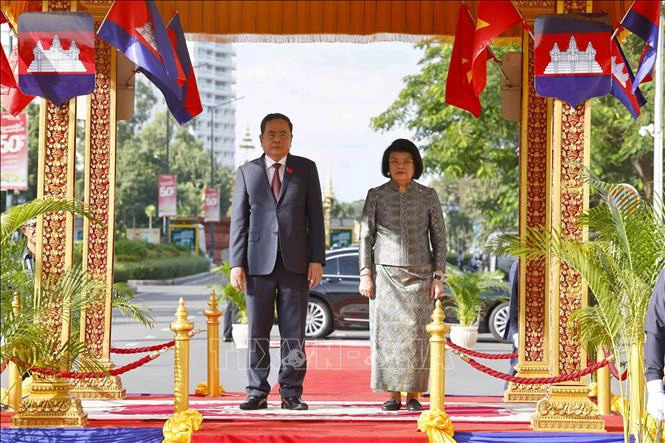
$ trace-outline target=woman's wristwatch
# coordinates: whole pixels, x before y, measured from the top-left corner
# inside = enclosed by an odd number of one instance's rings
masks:
[[[434,273],[433,276],[433,278],[434,280],[443,281],[443,274],[438,274]]]

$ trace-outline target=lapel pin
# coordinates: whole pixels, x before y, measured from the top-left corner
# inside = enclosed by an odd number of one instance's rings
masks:
[[[287,166],[286,168],[286,172],[290,174],[294,173],[293,172],[293,169],[292,168]]]

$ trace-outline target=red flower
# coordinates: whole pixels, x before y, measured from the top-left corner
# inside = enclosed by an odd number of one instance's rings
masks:
[[[293,169],[292,168],[287,166],[286,168],[286,172],[290,174],[294,173],[293,172]]]

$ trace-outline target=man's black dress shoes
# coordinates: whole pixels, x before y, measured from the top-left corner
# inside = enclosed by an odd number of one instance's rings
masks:
[[[262,397],[252,396],[250,395],[244,402],[239,405],[240,409],[245,410],[252,410],[263,409],[267,408],[267,397]]]
[[[308,405],[302,401],[300,397],[288,397],[288,398],[282,398],[281,409],[298,410],[308,410]]]

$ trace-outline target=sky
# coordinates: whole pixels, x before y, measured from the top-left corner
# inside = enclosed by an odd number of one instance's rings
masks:
[[[410,138],[412,132],[402,127],[383,133],[370,129],[370,119],[384,111],[398,96],[403,87],[402,79],[407,75],[417,73],[422,51],[409,43],[390,42],[363,44],[339,43],[309,43],[275,44],[249,43],[236,44],[236,97],[245,97],[236,102],[236,145],[240,144],[249,126],[256,149],[250,156],[244,151],[236,150],[236,164],[243,164],[246,157],[255,158],[262,153],[258,137],[260,120],[268,113],[279,112],[289,116],[294,126],[291,154],[304,156],[316,162],[323,190],[330,175],[332,178],[336,200],[347,202],[365,198],[368,189],[384,183],[386,179],[380,173],[381,156],[385,148],[396,138]]]

